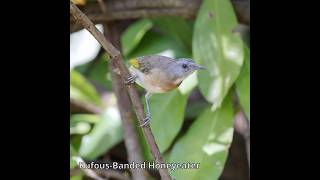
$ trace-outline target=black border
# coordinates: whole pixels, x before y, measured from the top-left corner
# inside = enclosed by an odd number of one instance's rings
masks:
[[[69,60],[69,1],[6,1],[13,4],[2,4],[2,19],[2,53],[1,64],[2,93],[2,107],[1,130],[3,142],[1,149],[5,151],[1,153],[3,167],[2,172],[13,179],[19,179],[32,177],[32,179],[69,179],[69,153],[70,155],[69,146],[69,119],[70,117],[69,106],[70,69]]]

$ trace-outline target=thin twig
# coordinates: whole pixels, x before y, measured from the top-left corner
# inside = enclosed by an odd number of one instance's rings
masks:
[[[107,179],[111,178],[121,180],[130,180],[130,178],[119,172],[115,170],[109,169],[92,169],[97,175],[101,175]],[[83,170],[78,168],[75,168],[70,170],[70,176],[75,176],[80,174],[84,171]]]
[[[235,131],[242,135],[243,139],[244,137],[246,148],[247,156],[249,171],[250,169],[250,124],[248,120],[246,118],[243,112],[241,111],[235,115],[234,125]]]
[[[77,21],[85,27],[96,39],[102,46],[110,56],[112,61],[116,64],[116,66],[120,72],[121,77],[123,82],[131,76],[129,71],[123,62],[122,57],[120,53],[109,41],[105,39],[103,35],[94,25],[85,14],[83,14],[79,8],[77,8],[70,0],[70,11]],[[144,134],[152,154],[155,162],[160,164],[164,163],[162,156],[156,143],[150,127],[149,125],[143,127]],[[141,104],[139,95],[133,85],[127,85],[127,89],[132,102],[133,108],[135,112],[140,123],[142,124],[145,117],[145,115],[142,104]],[[158,170],[162,179],[165,180],[172,180],[169,174],[168,169],[162,169],[158,169]]]
[[[99,5],[104,15],[106,14],[107,10],[104,2],[102,1],[104,0],[98,0]]]
[[[106,178],[104,179],[111,179],[126,180],[130,180],[130,178],[126,175],[123,173],[121,173],[118,171],[110,169],[106,170],[107,169],[96,169],[94,170],[97,174],[102,175],[104,175],[102,176]]]
[[[82,113],[99,114],[102,112],[102,109],[92,104],[88,103],[80,102],[74,99],[70,98],[70,110],[71,112]]]
[[[81,169],[87,176],[92,178],[96,180],[105,180],[105,179],[101,177],[97,174],[91,169],[81,168]],[[78,165],[83,163],[84,164],[85,164],[84,160],[80,157],[75,157],[75,159]]]

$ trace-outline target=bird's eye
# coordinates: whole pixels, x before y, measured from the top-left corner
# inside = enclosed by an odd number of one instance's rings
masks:
[[[182,64],[182,67],[185,69],[188,67],[187,64]]]

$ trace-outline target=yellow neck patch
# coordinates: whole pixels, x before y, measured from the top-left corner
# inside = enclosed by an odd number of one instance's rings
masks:
[[[135,68],[139,68],[139,64],[137,59],[135,58],[129,60],[129,64],[130,64]]]

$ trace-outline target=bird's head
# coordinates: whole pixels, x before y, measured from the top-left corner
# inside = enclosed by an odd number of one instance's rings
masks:
[[[206,68],[196,64],[192,59],[183,58],[179,58],[168,68],[169,72],[173,74],[175,78],[177,83],[179,83],[181,82],[195,71],[201,69],[206,69]]]

